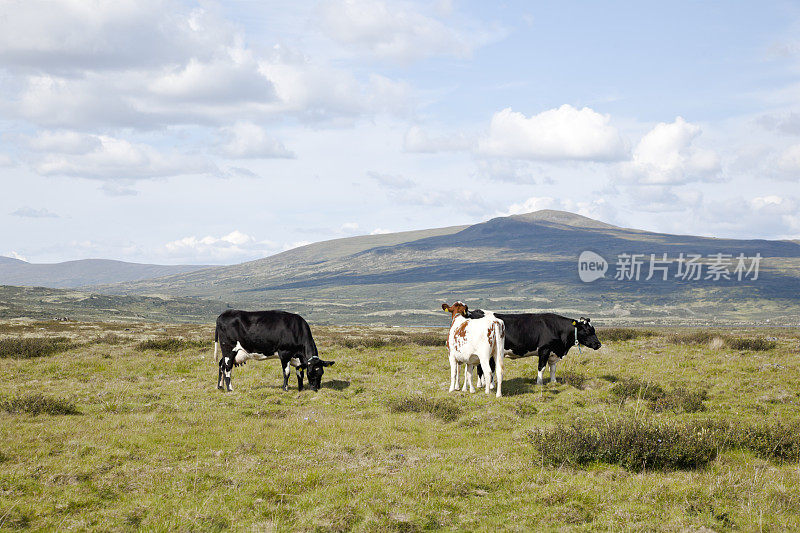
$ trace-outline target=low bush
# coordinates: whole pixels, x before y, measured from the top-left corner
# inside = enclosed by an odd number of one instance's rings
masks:
[[[568,424],[530,431],[527,436],[545,462],[551,464],[571,463],[577,465],[584,465],[596,462],[615,464],[632,471],[690,469],[700,467],[715,459],[718,451],[716,433],[701,424],[681,424],[661,423],[639,419],[607,421],[599,420],[579,420]]]
[[[161,338],[152,339],[140,342],[135,348],[139,351],[155,350],[166,351],[178,351],[190,348],[207,348],[212,346],[212,342],[207,340],[189,340],[178,337],[165,337]]]
[[[342,334],[328,337],[326,340],[332,344],[346,348],[380,348],[390,346],[404,346],[412,344],[420,346],[444,346],[447,340],[445,335],[438,333],[423,332],[419,333],[399,334],[387,336],[361,337],[357,336],[350,336]]]
[[[703,402],[707,399],[707,391],[701,389],[695,390],[690,390],[682,388],[676,388],[672,390],[665,390],[661,386],[631,378],[615,382],[611,389],[612,394],[624,401],[631,399],[642,399],[648,401],[651,408],[655,411],[668,411],[692,413],[703,411],[706,409]]]
[[[115,333],[108,333],[104,335],[94,338],[91,342],[94,344],[118,345],[126,340],[125,337],[118,335]]]
[[[25,413],[35,415],[41,414],[60,415],[71,415],[80,414],[80,412],[72,401],[64,398],[48,396],[36,393],[0,400],[0,406],[7,412],[15,414]]]
[[[575,388],[579,389],[583,389],[587,382],[589,378],[584,374],[577,372],[573,370],[566,370],[560,373],[563,380],[563,382]]]
[[[0,339],[0,358],[22,359],[49,356],[71,349],[75,346],[67,337],[30,337],[28,338],[8,338]]]
[[[655,401],[664,396],[665,392],[659,385],[652,383],[642,381],[635,378],[631,378],[618,381],[611,387],[611,393],[623,400],[634,399],[642,399],[650,401]]]
[[[617,342],[631,340],[639,338],[647,338],[659,335],[657,331],[633,328],[607,328],[597,330],[598,338],[603,342]]]
[[[391,412],[398,413],[426,413],[447,422],[454,421],[461,415],[462,411],[461,407],[452,399],[438,398],[431,398],[419,395],[415,395],[402,398],[389,400],[389,407]]]
[[[730,349],[748,351],[765,351],[773,349],[777,346],[777,342],[760,337],[752,338],[723,335],[712,332],[699,330],[691,332],[674,334],[669,337],[670,343],[681,345],[710,345],[713,347],[719,347],[724,346]]]
[[[725,343],[729,348],[737,350],[754,351],[765,351],[773,349],[777,346],[777,342],[761,338],[750,338],[728,337],[725,339]]]

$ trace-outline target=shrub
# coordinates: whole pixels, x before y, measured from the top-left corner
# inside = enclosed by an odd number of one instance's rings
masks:
[[[31,338],[8,338],[0,339],[0,358],[24,359],[31,358],[49,356],[71,349],[74,345],[67,337],[33,337]]]
[[[773,424],[765,423],[749,426],[734,428],[730,431],[735,445],[752,451],[762,458],[797,461],[800,457],[800,423],[786,424],[779,422]]]
[[[669,341],[674,344],[681,345],[694,345],[709,344],[715,337],[721,337],[719,334],[704,330],[699,330],[683,333],[675,333],[669,337]]]
[[[658,385],[641,381],[635,378],[630,378],[615,383],[611,388],[611,392],[623,400],[639,398],[650,401],[655,401],[664,396],[664,390]]]
[[[397,413],[427,413],[435,417],[448,422],[456,420],[460,415],[462,411],[460,406],[453,399],[431,398],[419,395],[414,395],[403,398],[393,399],[389,401],[389,407],[392,412]]]
[[[703,390],[689,390],[681,388],[677,388],[671,391],[664,392],[663,396],[653,401],[651,406],[654,411],[668,411],[691,413],[706,411],[704,400],[708,398],[707,391]]]
[[[669,411],[692,413],[706,410],[703,402],[707,399],[707,391],[701,389],[693,390],[678,388],[668,391],[656,384],[646,383],[634,378],[616,382],[610,391],[624,401],[630,399],[642,399],[648,401],[651,409],[655,411]]]
[[[737,350],[758,351],[766,351],[774,348],[777,346],[777,342],[761,338],[749,338],[727,337],[724,342],[729,348]]]
[[[98,344],[117,345],[125,341],[125,337],[120,336],[115,333],[108,333],[105,335],[97,337],[91,341],[94,344]]]
[[[606,328],[597,331],[598,337],[603,342],[614,342],[625,341],[640,338],[645,338],[657,336],[657,332],[650,330],[631,328]]]
[[[575,388],[579,389],[583,389],[588,379],[586,375],[572,370],[566,370],[560,373],[565,384],[567,384]]]
[[[567,425],[560,425],[549,428],[531,430],[527,436],[545,462],[553,465],[566,462],[578,465],[584,465],[595,462],[615,464],[634,471],[688,469],[700,467],[715,459],[717,455],[717,443],[716,432],[701,424],[678,424],[660,423],[644,420],[619,420],[608,422],[598,419],[593,421],[579,420]]]
[[[206,348],[212,346],[212,341],[202,340],[189,340],[178,337],[165,337],[163,338],[152,339],[140,342],[135,348],[140,351],[154,350],[169,351],[178,351],[189,348]]]
[[[72,401],[64,398],[46,396],[38,393],[28,394],[28,395],[1,400],[2,409],[10,413],[17,414],[25,413],[35,415],[41,414],[60,415],[70,415],[81,414]]]

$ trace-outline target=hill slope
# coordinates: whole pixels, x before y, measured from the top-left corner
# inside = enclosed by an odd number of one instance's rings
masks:
[[[70,288],[139,280],[185,273],[210,268],[206,265],[162,265],[144,264],[102,259],[88,259],[49,264],[45,263],[37,264],[6,257],[0,257],[0,285],[31,286],[54,288]]]
[[[298,312],[319,323],[441,324],[446,321],[438,307],[439,301],[461,299],[476,307],[514,311],[552,310],[574,315],[589,314],[617,322],[744,323],[769,320],[796,324],[800,301],[800,245],[790,241],[738,240],[662,234],[617,227],[573,214],[550,210],[493,219],[480,224],[409,233],[339,239],[314,244],[255,261],[151,280],[119,284],[101,288],[108,293],[189,296],[226,301],[239,308],[283,308]],[[613,279],[618,254],[643,254],[648,261],[651,253],[660,258],[663,253],[674,259],[679,253],[709,255],[719,253],[750,256],[762,255],[758,280],[684,280],[674,278],[675,262],[665,282],[657,276],[647,282],[648,264],[644,264],[640,281]],[[579,280],[576,260],[584,249],[599,253],[610,263],[606,278],[588,284]]]

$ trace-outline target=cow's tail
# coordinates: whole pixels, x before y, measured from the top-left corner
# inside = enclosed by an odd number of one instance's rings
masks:
[[[498,395],[500,394],[503,375],[503,359],[505,351],[504,347],[505,339],[505,328],[504,323],[500,320],[496,320],[493,326],[495,335],[494,334],[495,340],[495,374],[497,382],[497,387]]]
[[[217,361],[217,357],[219,342],[219,328],[218,324],[215,328],[214,345],[214,358],[213,358],[215,362]]]

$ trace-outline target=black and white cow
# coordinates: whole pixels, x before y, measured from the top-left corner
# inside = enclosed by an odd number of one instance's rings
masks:
[[[516,314],[494,313],[495,317],[503,321],[505,328],[505,352],[520,357],[538,355],[538,371],[537,384],[543,384],[543,371],[545,366],[549,365],[551,383],[556,381],[556,366],[573,346],[583,345],[596,350],[600,348],[601,344],[589,319],[582,317],[577,320],[552,313],[528,313]],[[470,317],[478,318],[483,315],[483,310],[470,311]],[[483,380],[483,369],[478,366],[479,386]],[[493,360],[490,366],[494,370]]]
[[[262,360],[275,354],[280,358],[283,377],[283,389],[288,391],[288,383],[291,366],[295,367],[298,381],[298,390],[303,390],[303,372],[307,369],[309,385],[315,391],[319,389],[324,371],[324,367],[333,365],[334,361],[324,361],[320,358],[308,323],[300,315],[278,310],[252,312],[237,310],[228,310],[219,315],[216,322],[214,353],[216,359],[218,347],[223,355],[219,361],[219,373],[218,388],[232,391],[231,380],[231,371],[234,366],[244,365],[249,359]]]

